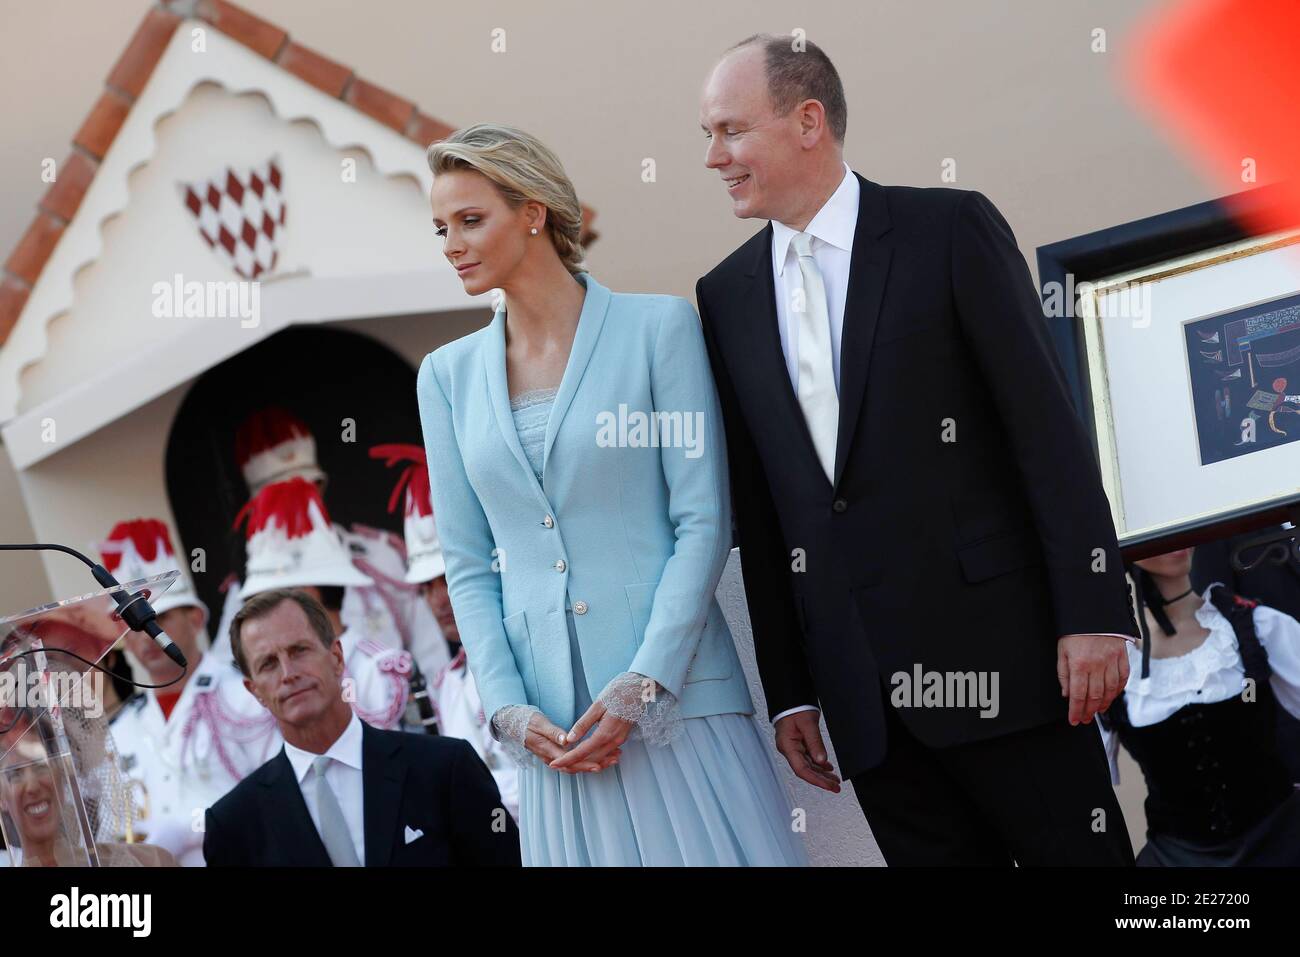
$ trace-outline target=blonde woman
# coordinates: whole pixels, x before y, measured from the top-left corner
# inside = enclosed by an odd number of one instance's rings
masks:
[[[500,289],[505,295],[489,326],[428,355],[419,370],[418,391],[436,523],[444,547],[450,598],[491,729],[521,761],[519,816],[525,865],[774,865],[806,863],[800,839],[792,831],[789,803],[757,727],[744,673],[714,593],[729,550],[730,510],[723,430],[698,318],[689,302],[673,296],[613,293],[581,268],[580,209],[573,186],[553,152],[522,130],[484,124],[462,130],[429,148],[432,219],[446,255],[470,295]]]

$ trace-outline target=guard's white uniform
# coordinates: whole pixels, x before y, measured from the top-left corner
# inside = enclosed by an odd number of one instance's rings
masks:
[[[450,664],[436,675],[432,682],[432,694],[441,734],[448,737],[461,738],[469,742],[488,767],[496,781],[504,806],[517,822],[519,814],[518,770],[514,760],[507,755],[498,741],[491,735],[472,674],[465,665],[463,650]]]
[[[273,718],[242,685],[242,676],[231,666],[204,655],[167,719],[151,690],[131,698],[115,718],[110,728],[127,777],[137,783],[131,791],[138,810],[149,812],[135,825],[149,843],[167,848],[183,866],[202,866],[203,812],[281,748],[282,739]]]
[[[357,629],[349,628],[340,636],[345,664],[344,687],[354,710],[361,719],[372,726],[387,730],[401,730],[409,696],[409,684],[412,662],[409,652],[384,646],[363,635]]]
[[[409,650],[426,677],[436,675],[451,659],[440,631],[429,632],[427,624],[432,615],[418,591],[418,587],[405,582],[405,557],[394,534],[360,525],[348,529],[336,524],[335,529],[348,547],[354,566],[374,581],[374,586],[347,586],[339,616],[345,628],[359,630],[365,637],[386,648]]]

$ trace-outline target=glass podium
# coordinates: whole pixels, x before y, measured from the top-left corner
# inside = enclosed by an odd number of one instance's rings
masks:
[[[6,846],[2,856],[10,866],[145,866],[163,861],[158,849],[131,842],[134,801],[110,735],[101,695],[107,677],[86,662],[98,664],[128,630],[118,615],[112,594],[145,592],[152,601],[179,577],[178,570],[42,606],[0,620],[0,833]]]

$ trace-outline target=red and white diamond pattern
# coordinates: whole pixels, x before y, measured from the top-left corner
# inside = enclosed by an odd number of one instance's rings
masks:
[[[277,159],[273,158],[259,166],[239,172],[229,166],[217,177],[203,182],[183,184],[184,203],[196,218],[200,233],[206,242],[243,278],[253,280],[274,268],[277,258],[279,237],[285,224],[285,206],[282,190],[282,175]]]

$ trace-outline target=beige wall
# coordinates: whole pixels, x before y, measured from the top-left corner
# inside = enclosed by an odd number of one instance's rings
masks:
[[[537,133],[558,150],[585,201],[597,209],[600,237],[588,265],[611,288],[692,295],[694,281],[762,224],[733,220],[717,177],[702,168],[705,143],[697,123],[697,91],[715,53],[752,31],[802,28],[837,61],[851,106],[845,157],[859,172],[878,182],[938,186],[941,162],[956,160],[957,186],[985,191],[1006,213],[1031,264],[1038,244],[1204,200],[1215,194],[1122,97],[1114,77],[1130,24],[1155,4],[1146,0],[1093,0],[1085,5],[1022,0],[982,3],[891,0],[790,5],[772,0],[704,4],[694,0],[645,3],[560,0],[459,6],[415,0],[245,0],[245,5],[314,47],[457,126],[484,119],[513,123]],[[150,4],[145,0],[0,0],[0,119],[0,249],[13,248],[45,187],[38,177],[42,158],[62,159],[110,68]],[[0,571],[0,608],[49,597],[34,564],[13,560]],[[23,538],[30,534],[7,463],[0,467],[0,537]],[[1122,793],[1133,830],[1140,832],[1140,780],[1129,764]],[[1091,30],[1106,29],[1110,53],[1091,53]],[[490,52],[490,31],[505,29],[507,53]],[[657,183],[641,182],[642,160],[656,160]]]
[[[941,160],[957,160],[957,186],[985,191],[1007,214],[1029,259],[1035,245],[1206,199],[1213,193],[1120,94],[1114,74],[1131,22],[1154,4],[1146,0],[1091,0],[1086,6],[1021,0],[975,3],[941,0],[785,3],[769,0],[706,4],[693,0],[600,3],[590,0],[451,5],[414,0],[246,0],[245,6],[289,31],[292,37],[345,63],[453,125],[496,119],[533,130],[558,150],[584,199],[598,210],[599,241],[589,263],[611,288],[691,295],[694,280],[762,224],[733,220],[717,176],[703,168],[704,140],[697,123],[697,91],[715,53],[752,31],[802,28],[834,58],[844,80],[851,110],[845,157],[859,172],[880,182],[938,186]],[[0,248],[9,249],[22,233],[44,188],[38,173],[42,157],[60,159],[148,4],[145,0],[1,0],[0,111],[6,132],[0,145]],[[1092,53],[1090,31],[1106,28],[1109,53]],[[657,161],[657,183],[641,182],[641,162],[648,157]],[[506,30],[507,53],[490,52],[491,30]]]

